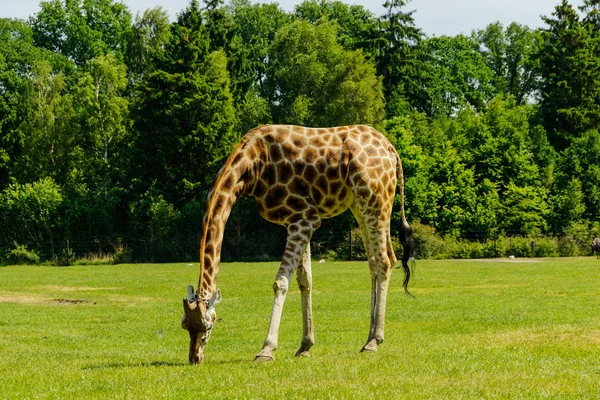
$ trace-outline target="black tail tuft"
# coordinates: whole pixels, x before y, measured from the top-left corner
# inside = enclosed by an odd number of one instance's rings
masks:
[[[406,294],[410,297],[414,298],[414,296],[409,292],[408,287],[411,275],[411,270],[408,263],[410,259],[414,260],[413,255],[414,249],[414,241],[412,237],[412,229],[408,223],[404,220],[402,223],[400,230],[400,240],[403,247],[403,254],[401,262],[402,268],[404,270],[405,278],[403,282],[403,286]]]

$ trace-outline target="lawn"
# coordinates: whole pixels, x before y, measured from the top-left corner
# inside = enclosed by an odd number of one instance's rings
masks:
[[[217,309],[218,320],[205,353],[205,364],[194,366],[187,365],[188,334],[179,326],[187,284],[197,284],[198,265],[174,264],[56,267],[26,266],[0,267],[0,398],[13,399],[38,398],[161,398],[335,398],[339,399],[378,398],[600,398],[600,260],[590,258],[499,261],[419,261],[411,288],[417,300],[408,299],[401,290],[402,271],[394,271],[388,302],[386,340],[375,354],[358,353],[368,334],[370,281],[366,262],[313,264],[313,300],[317,342],[308,358],[293,357],[300,343],[302,326],[299,293],[295,281],[286,301],[275,363],[252,363],[253,357],[260,349],[266,333],[272,302],[272,284],[278,267],[277,263],[223,263],[218,282],[223,298]]]

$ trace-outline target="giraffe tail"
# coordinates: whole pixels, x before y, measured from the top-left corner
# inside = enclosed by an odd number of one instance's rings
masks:
[[[408,291],[408,286],[411,276],[411,269],[408,262],[412,260],[413,270],[415,264],[413,255],[415,245],[412,236],[412,229],[406,220],[404,202],[405,204],[404,187],[404,178],[402,164],[400,158],[397,154],[397,172],[399,183],[399,189],[401,204],[401,215],[402,221],[399,234],[399,238],[403,248],[403,254],[401,262],[401,266],[405,275],[403,286],[406,294],[410,297],[415,297]]]
[[[403,286],[406,294],[410,297],[415,297],[408,291],[408,286],[411,276],[411,269],[408,263],[411,260],[413,265],[413,271],[414,269],[414,257],[412,256],[414,249],[414,241],[412,237],[412,229],[406,220],[407,219],[403,219],[400,229],[400,241],[403,247],[403,253],[401,261],[401,266],[404,272],[405,278],[403,282]]]

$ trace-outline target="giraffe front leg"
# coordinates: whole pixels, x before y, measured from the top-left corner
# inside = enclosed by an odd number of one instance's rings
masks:
[[[277,348],[278,338],[278,332],[280,324],[283,307],[291,278],[294,272],[299,265],[301,256],[304,254],[310,240],[313,230],[311,229],[303,229],[302,225],[309,225],[307,224],[300,224],[299,226],[295,225],[288,226],[288,237],[284,256],[273,286],[274,292],[274,299],[271,317],[268,332],[261,351],[255,356],[255,361],[269,361],[274,360],[273,351]]]
[[[312,313],[312,280],[311,261],[310,244],[308,244],[302,258],[302,262],[298,268],[297,279],[301,295],[302,307],[303,329],[303,334],[300,347],[296,353],[296,356],[309,356],[308,352],[315,342],[314,335],[314,329]]]
[[[268,332],[261,351],[255,356],[255,361],[271,361],[275,360],[273,353],[277,347],[278,341],[278,332],[280,324],[283,307],[288,289],[289,289],[289,282],[292,278],[293,272],[292,268],[286,267],[282,263],[273,286],[274,294],[274,299],[271,317]]]

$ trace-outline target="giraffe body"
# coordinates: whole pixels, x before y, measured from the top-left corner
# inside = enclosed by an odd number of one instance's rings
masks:
[[[191,343],[197,337],[194,345],[190,344],[190,361],[199,360],[213,324],[207,323],[204,330],[193,324],[194,320],[210,320],[192,313],[191,309],[202,310],[202,304],[207,305],[201,313],[214,315],[214,308],[208,306],[215,297],[221,246],[225,224],[234,203],[241,195],[255,196],[262,218],[286,227],[288,234],[285,252],[273,286],[275,295],[269,330],[263,348],[255,359],[271,360],[276,346],[283,304],[293,275],[296,271],[302,299],[303,321],[303,338],[297,354],[307,355],[314,342],[314,333],[312,319],[312,280],[310,257],[310,240],[314,231],[320,226],[322,219],[331,218],[350,208],[358,222],[368,256],[372,282],[371,325],[368,340],[362,350],[376,350],[378,344],[382,342],[387,288],[392,269],[397,260],[392,249],[390,230],[390,220],[397,176],[400,181],[402,224],[401,240],[405,249],[402,263],[405,273],[404,286],[406,290],[410,274],[407,263],[412,244],[409,227],[404,215],[403,175],[400,159],[394,147],[379,131],[364,125],[329,128],[310,128],[282,125],[269,125],[254,129],[245,135],[222,167],[208,196],[200,254],[201,264],[198,291],[194,298],[184,299],[184,315],[183,325],[190,333]]]

